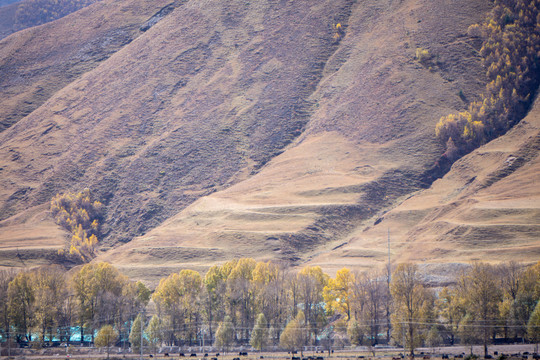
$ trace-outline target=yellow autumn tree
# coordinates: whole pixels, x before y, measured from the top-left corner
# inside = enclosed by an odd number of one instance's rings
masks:
[[[50,208],[53,216],[58,224],[73,234],[67,252],[71,258],[86,262],[92,259],[96,248],[98,244],[98,237],[100,234],[100,221],[103,211],[103,203],[93,200],[89,189],[84,189],[82,192],[76,193],[69,192],[57,195],[51,199]],[[63,250],[59,253],[66,254]]]
[[[484,40],[480,52],[488,81],[483,92],[480,96],[480,100],[470,103],[467,111],[442,117],[436,127],[436,135],[444,145],[451,137],[462,155],[504,133],[525,115],[532,102],[532,97],[540,83],[540,67],[537,60],[540,49],[540,28],[537,23],[540,18],[540,7],[538,1],[520,0],[512,1],[494,0],[495,5],[489,18],[482,24],[471,25],[468,30],[469,36],[482,38]]]
[[[406,341],[403,346],[408,348],[411,355],[414,357],[414,349],[421,345],[423,337],[423,333],[426,329],[425,324],[426,310],[430,308],[428,302],[433,301],[433,297],[429,295],[429,290],[425,288],[419,276],[418,267],[414,264],[407,263],[398,265],[392,276],[390,287],[394,308],[393,314],[391,318],[394,335],[396,342]]]
[[[328,312],[333,312],[335,311],[346,316],[348,322],[351,318],[351,285],[354,281],[354,275],[346,267],[337,272],[335,279],[330,278],[327,285],[324,287],[323,294],[327,309]]]

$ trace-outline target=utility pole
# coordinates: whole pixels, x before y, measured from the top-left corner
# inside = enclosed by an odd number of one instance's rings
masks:
[[[405,328],[404,323],[402,323],[402,329],[403,345],[403,353],[405,356],[406,352],[406,345]]]
[[[387,276],[387,292],[388,296],[386,309],[387,325],[387,344],[391,343],[390,342],[391,325],[390,318],[391,293],[390,293],[391,271],[390,247],[390,232],[388,227],[387,232],[388,253]]]
[[[140,335],[140,360],[143,360],[143,336],[144,322],[145,312],[143,307],[142,314],[140,324],[141,324]]]
[[[9,325],[7,329],[7,330],[8,352],[8,358],[12,357],[11,356],[11,335]]]
[[[389,287],[390,281],[390,273],[391,267],[390,269],[391,264],[390,253],[390,232],[388,227],[387,231],[387,235],[388,249],[388,285]]]

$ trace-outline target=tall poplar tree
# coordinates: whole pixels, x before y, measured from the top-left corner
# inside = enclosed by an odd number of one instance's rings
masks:
[[[472,268],[461,276],[459,283],[459,294],[464,300],[467,317],[470,325],[478,337],[482,339],[484,350],[484,356],[488,355],[488,343],[497,321],[499,313],[499,304],[502,299],[502,292],[493,266],[485,263],[478,262],[473,264]]]
[[[414,264],[407,263],[398,265],[392,276],[391,286],[390,288],[394,305],[394,312],[392,316],[392,326],[394,333],[393,335],[397,342],[402,342],[401,339],[405,339],[404,347],[408,347],[411,356],[414,356],[414,349],[422,344],[422,333],[425,329],[423,322],[426,306],[426,301],[434,299],[429,294],[420,279],[417,266]]]

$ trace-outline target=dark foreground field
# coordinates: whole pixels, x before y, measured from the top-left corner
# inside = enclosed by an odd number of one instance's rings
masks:
[[[384,358],[390,359],[400,357],[403,352],[403,348],[376,348],[371,351],[366,347],[358,347],[353,349],[341,350],[336,350],[329,354],[325,352],[306,351],[302,353],[304,358],[310,357],[314,358],[321,357],[326,360],[346,360],[361,359],[370,360]],[[442,360],[444,355],[448,355],[449,360],[462,355],[467,357],[471,352],[481,358],[483,357],[483,346],[476,345],[471,347],[467,346],[420,348],[416,350],[416,359]],[[496,359],[502,354],[508,355],[506,360],[532,360],[536,345],[528,344],[516,344],[514,345],[494,345],[489,347],[489,353]],[[23,350],[15,349],[9,359],[64,359],[68,358],[64,349],[57,348],[35,351],[27,349]],[[219,360],[232,360],[236,358],[242,360],[253,360],[264,359],[281,360],[290,359],[294,356],[301,357],[300,353],[293,355],[287,352],[248,352],[248,356],[239,356],[237,352],[220,353]],[[85,348],[69,348],[69,358],[84,359],[106,359],[107,355],[105,350]],[[164,352],[153,355],[147,354],[143,356],[145,360],[160,358],[174,360],[190,359],[199,360],[205,359],[202,352],[194,350],[196,357],[190,357],[191,352],[186,353],[186,357],[179,357],[179,353],[171,353],[167,357]],[[110,360],[131,359],[139,359],[141,355],[130,353],[122,354],[120,349],[115,347],[110,350]],[[215,353],[209,352],[207,359],[214,357]],[[7,355],[2,357],[2,359],[8,359]]]

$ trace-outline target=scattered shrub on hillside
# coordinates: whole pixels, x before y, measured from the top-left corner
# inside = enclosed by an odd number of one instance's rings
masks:
[[[432,57],[428,50],[426,49],[421,48],[417,48],[416,51],[416,59],[421,63],[425,65]]]
[[[14,18],[15,29],[20,30],[28,27],[40,25],[60,18],[98,1],[100,0],[27,0],[20,3],[16,11]]]
[[[344,31],[342,26],[341,23],[338,23],[333,26],[334,33],[333,38],[335,42],[339,42],[342,38],[344,35]]]
[[[68,254],[75,259],[83,261],[88,261],[93,257],[96,245],[98,244],[98,239],[100,227],[99,219],[101,218],[103,206],[99,201],[92,201],[89,189],[86,189],[79,193],[71,193],[59,194],[52,198],[50,208],[53,216],[58,224],[68,230],[72,235]],[[60,253],[65,255],[65,251],[61,250]]]
[[[447,144],[450,138],[462,155],[498,136],[503,134],[521,119],[527,112],[540,81],[540,0],[495,0],[495,5],[490,19],[482,24],[469,27],[468,32],[470,36],[483,37],[484,41],[480,52],[489,82],[481,96],[481,100],[470,103],[466,111],[448,115],[441,118],[436,127],[436,135],[443,142]]]
[[[470,37],[481,37],[483,36],[482,29],[483,29],[481,25],[477,24],[470,25],[467,32]]]

